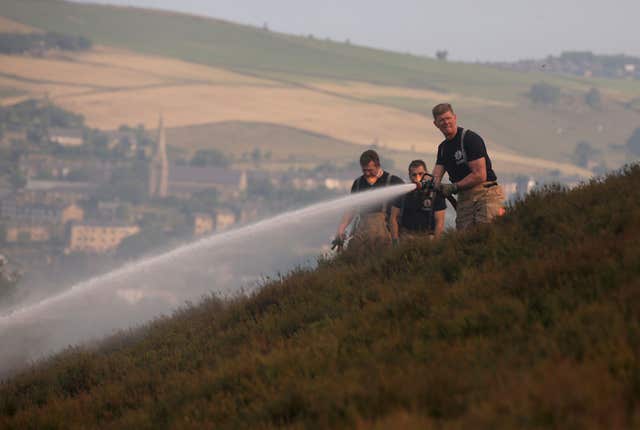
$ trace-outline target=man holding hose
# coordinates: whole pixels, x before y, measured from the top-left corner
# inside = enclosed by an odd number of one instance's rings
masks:
[[[457,230],[463,230],[479,224],[491,222],[495,217],[504,214],[504,194],[501,186],[499,185],[483,140],[479,135],[470,130],[466,130],[457,126],[457,118],[451,105],[446,102],[435,106],[432,111],[434,120],[434,125],[441,131],[445,138],[438,148],[436,165],[433,172],[436,189],[446,197],[458,193],[456,225]],[[441,184],[442,176],[447,171],[452,184]]]
[[[346,237],[345,232],[354,218],[358,215],[358,221],[353,231],[353,237],[349,247],[372,246],[388,244],[392,241],[397,242],[397,231],[393,237],[388,229],[388,215],[390,208],[390,204],[387,202],[370,207],[362,208],[358,213],[351,211],[345,213],[338,228],[335,239],[333,243],[335,247],[341,248]],[[381,166],[378,154],[373,150],[367,150],[361,154],[360,163],[363,174],[353,182],[351,193],[355,193],[372,190],[382,187],[404,183],[402,179],[383,170]]]

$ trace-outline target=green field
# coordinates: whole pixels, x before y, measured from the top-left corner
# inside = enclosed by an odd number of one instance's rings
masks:
[[[493,225],[463,234],[449,232],[440,242],[416,241],[365,258],[349,252],[313,271],[299,271],[267,285],[251,297],[224,303],[212,298],[134,332],[116,336],[91,349],[72,348],[25,371],[0,385],[0,427],[8,429],[128,428],[439,428],[443,429],[638,428],[640,424],[640,248],[636,245],[640,230],[640,165],[618,175],[568,191],[553,188],[533,195],[509,209],[507,215]],[[617,196],[603,206],[602,196]]]

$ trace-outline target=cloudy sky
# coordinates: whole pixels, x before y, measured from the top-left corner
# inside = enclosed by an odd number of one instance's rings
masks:
[[[294,0],[76,0],[84,2],[103,3],[160,8],[211,16],[241,23],[262,26],[265,22],[273,30],[296,34],[308,34],[340,40],[350,39],[354,43],[399,51],[433,56],[436,50],[446,49],[451,59],[477,61],[515,60],[525,58],[540,58],[567,50],[588,50],[601,54],[623,54],[640,56],[640,0],[479,0],[434,1],[430,0],[332,0],[316,1]]]

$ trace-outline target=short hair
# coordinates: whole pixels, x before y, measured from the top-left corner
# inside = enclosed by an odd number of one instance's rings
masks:
[[[423,160],[419,159],[417,159],[412,161],[411,161],[408,167],[409,170],[413,168],[416,168],[422,166],[425,170],[426,172],[427,168],[426,164]]]
[[[380,161],[379,156],[376,151],[370,149],[363,152],[360,157],[360,164],[361,166],[365,166],[372,162],[377,166],[380,166]]]
[[[439,116],[448,112],[450,112],[455,115],[455,113],[453,109],[451,104],[447,103],[441,103],[437,105],[432,109],[433,118],[435,119]]]

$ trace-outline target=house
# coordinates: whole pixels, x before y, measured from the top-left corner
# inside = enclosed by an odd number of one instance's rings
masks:
[[[71,221],[82,221],[84,217],[84,210],[79,206],[75,204],[57,203],[48,204],[32,203],[21,204],[14,199],[7,199],[0,202],[0,216],[7,219],[26,223],[41,224],[51,224],[64,225]]]
[[[202,167],[171,165],[168,174],[168,194],[177,197],[189,197],[195,193],[209,189],[216,189],[223,195],[229,197],[235,197],[241,192],[245,191],[247,187],[247,176],[245,172],[219,167]]]
[[[15,142],[23,142],[27,140],[27,133],[25,129],[21,129],[19,130],[4,130],[1,137],[0,142],[5,146],[11,146]]]
[[[36,224],[16,222],[14,223],[11,222],[4,225],[4,241],[8,243],[44,242],[48,242],[52,236],[50,227],[43,224]]]
[[[215,218],[215,229],[217,232],[226,230],[232,226],[236,221],[236,217],[232,210],[226,209],[221,209],[216,211]]]
[[[193,236],[202,236],[214,232],[214,220],[212,216],[208,214],[204,213],[195,213],[192,218]]]
[[[82,180],[101,184],[106,183],[111,179],[113,170],[118,167],[117,163],[107,161],[76,159],[59,159],[47,154],[39,154],[31,153],[21,157],[19,163],[20,171],[29,178],[45,178],[59,180],[63,180],[74,175],[78,178],[79,172],[83,176]]]
[[[115,200],[117,201],[100,201],[97,203],[96,212],[97,218],[104,220],[114,220],[118,219],[120,214],[125,210],[121,208],[126,207],[121,201]]]
[[[25,188],[22,192],[26,199],[36,202],[45,202],[49,203],[58,202],[63,202],[68,204],[77,202],[81,200],[86,200],[98,189],[99,185],[94,183],[86,182],[54,181],[29,180]]]
[[[75,147],[83,145],[84,141],[84,137],[83,130],[79,128],[50,128],[48,131],[48,136],[50,141],[58,144],[64,147]]]
[[[136,234],[141,230],[137,225],[117,222],[108,222],[90,221],[88,222],[82,222],[72,223],[69,229],[68,243],[64,253],[70,253],[81,252],[99,254],[110,252],[115,250],[125,238]]]
[[[327,189],[332,190],[349,192],[352,186],[355,179],[362,175],[362,172],[354,170],[355,171],[347,171],[337,172],[325,178],[324,185]]]

